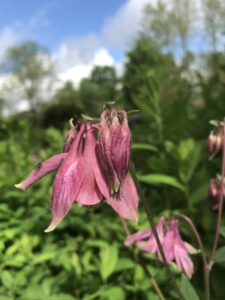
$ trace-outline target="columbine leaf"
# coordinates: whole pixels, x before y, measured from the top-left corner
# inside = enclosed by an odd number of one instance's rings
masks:
[[[101,260],[100,267],[100,273],[103,280],[107,280],[107,279],[114,271],[116,267],[118,259],[118,248],[116,244],[110,245],[108,243],[108,245],[101,249],[100,256]]]
[[[221,248],[216,251],[215,256],[215,262],[219,263],[224,262],[225,262],[225,246]]]
[[[145,183],[154,185],[161,184],[172,186],[182,191],[185,191],[186,187],[179,182],[176,178],[168,175],[160,174],[149,174],[147,175],[139,175],[138,178],[140,181]]]
[[[191,283],[185,275],[182,275],[181,279],[180,288],[181,291],[183,295],[186,300],[199,300],[199,298],[194,288]]]
[[[220,229],[220,235],[225,238],[225,226],[222,226]]]
[[[157,151],[157,147],[153,145],[149,144],[141,143],[135,143],[133,144],[132,145],[132,150],[145,150],[152,151],[156,152]]]

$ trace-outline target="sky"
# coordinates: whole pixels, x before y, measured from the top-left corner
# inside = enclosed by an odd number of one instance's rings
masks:
[[[131,45],[135,37],[139,31],[144,7],[148,3],[156,2],[153,0],[62,0],[10,0],[6,1],[1,1],[0,20],[0,63],[2,60],[7,48],[15,45],[20,42],[27,40],[33,40],[48,48],[57,66],[57,76],[61,81],[72,80],[75,86],[78,86],[81,79],[88,76],[95,65],[112,65],[121,73],[124,60],[124,55]]]

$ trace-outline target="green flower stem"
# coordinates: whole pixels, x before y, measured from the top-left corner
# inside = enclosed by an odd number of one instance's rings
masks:
[[[221,186],[219,200],[219,204],[217,218],[217,222],[215,231],[215,235],[212,249],[210,258],[208,264],[208,266],[207,271],[208,269],[207,276],[208,283],[210,286],[210,274],[214,260],[216,251],[218,244],[219,239],[219,235],[221,224],[223,208],[224,196],[224,189],[225,169],[225,120],[223,123],[223,143],[222,147],[223,151],[222,161],[221,176]],[[210,300],[210,298],[206,299],[209,300]]]
[[[134,165],[135,164],[131,163],[131,173],[136,185],[138,192],[139,195],[143,203],[149,222],[153,233],[157,243],[162,260],[165,266],[167,271],[170,278],[171,283],[173,284],[176,290],[180,300],[185,300],[185,299],[178,286],[175,278],[173,274],[170,269],[169,265],[166,259],[163,248],[161,243],[157,232],[156,227],[153,216],[150,209],[148,202],[145,198],[143,194],[140,186],[138,181]]]
[[[217,223],[216,228],[214,241],[212,250],[209,262],[210,267],[212,265],[215,257],[215,253],[218,245],[219,235],[221,224],[223,208],[224,189],[225,168],[225,120],[223,123],[223,148],[222,146],[223,152],[222,162],[221,179],[221,185],[219,203],[217,219]]]
[[[200,236],[194,224],[190,218],[183,214],[176,214],[176,217],[178,217],[182,219],[191,227],[192,231],[194,234],[197,242],[200,249],[203,263],[204,272],[204,280],[205,296],[205,300],[210,300],[210,294],[209,275],[209,270],[208,263],[204,247]]]

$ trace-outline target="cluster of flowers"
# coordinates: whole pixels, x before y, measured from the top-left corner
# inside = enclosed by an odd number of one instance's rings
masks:
[[[112,108],[103,112],[97,123],[85,122],[78,121],[74,126],[73,120],[70,120],[70,129],[62,153],[53,156],[39,164],[28,176],[25,180],[15,186],[15,187],[25,190],[38,180],[52,172],[56,171],[56,175],[54,181],[51,201],[52,221],[49,226],[45,231],[48,232],[53,230],[59,224],[69,211],[73,203],[77,202],[82,205],[94,205],[104,200],[123,218],[136,221],[138,217],[138,196],[135,185],[129,173],[131,145],[131,133],[128,124],[126,112],[122,110],[118,111]]]
[[[186,242],[183,241],[179,233],[179,224],[177,219],[173,217],[166,221],[162,215],[157,224],[156,228],[167,262],[171,262],[175,260],[179,270],[185,273],[190,279],[194,271],[194,267],[192,262],[188,253],[193,254],[197,252],[196,249]],[[158,259],[162,262],[162,260],[158,246],[152,230],[148,229],[146,230],[140,231],[130,236],[126,239],[125,244],[128,247],[135,243],[142,250],[146,252],[156,254]]]
[[[95,119],[96,122],[84,122],[78,121],[74,125],[74,119],[70,119],[70,128],[63,148],[63,152],[55,155],[37,165],[35,169],[20,183],[16,185],[17,188],[25,190],[38,180],[52,172],[57,172],[54,181],[51,201],[52,221],[45,231],[49,232],[55,229],[69,211],[74,202],[84,205],[90,206],[95,205],[104,200],[118,213],[120,217],[137,222],[138,216],[138,196],[135,185],[132,178],[129,173],[131,150],[131,133],[128,124],[126,112],[123,110],[118,110],[111,108],[102,112],[100,119]],[[185,272],[189,278],[193,273],[193,264],[188,254],[197,252],[192,246],[182,240],[179,233],[178,224],[178,220],[172,218],[166,223],[165,218],[161,217],[156,227],[157,232],[168,262],[175,260],[180,271]],[[148,229],[129,236],[125,242],[125,246],[130,246],[135,243],[145,252],[156,253],[159,260],[162,261],[156,240],[151,230]]]
[[[218,122],[216,129],[210,132],[207,143],[208,152],[211,157],[213,157],[218,154],[221,154],[223,150],[224,138],[224,122]],[[213,209],[217,209],[219,205],[220,200],[220,196],[222,189],[222,181],[221,176],[217,176],[216,178],[211,179],[210,183],[209,192],[209,197],[210,197]],[[223,182],[223,198],[225,195],[225,182]]]

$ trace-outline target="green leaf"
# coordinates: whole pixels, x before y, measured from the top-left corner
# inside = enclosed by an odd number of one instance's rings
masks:
[[[192,152],[195,146],[194,140],[190,138],[185,140],[184,140],[179,144],[178,151],[180,158],[181,161],[183,161],[190,157],[190,155]]]
[[[52,259],[55,257],[55,252],[46,252],[39,255],[36,255],[33,259],[33,261],[32,259],[33,264],[39,264]]]
[[[2,272],[1,277],[2,284],[6,287],[10,289],[13,283],[13,278],[9,272],[5,270],[5,271]]]
[[[199,300],[199,298],[194,288],[191,283],[185,275],[183,274],[181,278],[180,289],[183,295],[186,300]]]
[[[213,126],[218,127],[220,125],[220,121],[216,120],[210,120],[209,123]]]
[[[201,153],[201,149],[200,145],[195,143],[194,149],[193,150],[191,154],[191,158],[188,160],[190,161],[189,168],[187,174],[187,180],[190,180],[199,162]]]
[[[100,265],[100,273],[103,280],[107,280],[107,279],[114,271],[116,267],[118,259],[118,248],[117,244],[108,245],[101,249],[100,256],[101,260]]]
[[[224,262],[225,262],[225,246],[221,248],[216,251],[215,256],[215,262],[219,263]]]
[[[141,143],[135,143],[133,144],[132,145],[132,149],[135,150],[147,150],[156,152],[157,151],[157,147],[153,145],[149,144]]]
[[[76,299],[72,296],[68,294],[66,294],[60,293],[60,294],[49,296],[44,299],[49,300],[74,300]]]
[[[112,300],[124,300],[125,298],[125,293],[121,287],[110,287],[112,288],[108,288],[106,292],[102,295],[102,296],[106,297],[103,299]]]
[[[117,272],[121,272],[131,269],[133,269],[135,265],[134,261],[130,259],[126,258],[120,258],[117,263],[115,270]]]
[[[160,174],[150,174],[148,175],[138,175],[138,179],[142,182],[149,184],[155,185],[162,184],[171,186],[176,188],[182,191],[186,191],[186,187],[179,182],[176,178],[168,175]]]
[[[221,226],[220,231],[220,235],[225,238],[225,226]]]
[[[207,198],[208,194],[209,187],[209,183],[206,184],[202,185],[200,185],[196,190],[195,189],[192,193],[190,197],[190,201],[192,204],[196,204],[202,200],[206,198]]]

